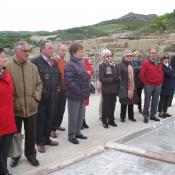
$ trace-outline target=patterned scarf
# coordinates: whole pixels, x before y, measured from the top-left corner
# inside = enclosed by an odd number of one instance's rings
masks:
[[[133,69],[131,65],[129,65],[128,68],[128,97],[129,99],[133,99],[135,87],[134,80],[134,74]]]

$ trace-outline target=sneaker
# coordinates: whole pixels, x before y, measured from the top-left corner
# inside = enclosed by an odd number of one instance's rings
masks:
[[[161,120],[155,117],[150,117],[150,120],[153,120],[159,122]]]

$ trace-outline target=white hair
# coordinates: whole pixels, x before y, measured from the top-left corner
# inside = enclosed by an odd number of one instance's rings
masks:
[[[126,57],[127,54],[132,54],[132,51],[130,50],[126,50],[124,51],[122,56],[125,57]]]
[[[108,55],[112,54],[110,50],[108,49],[103,49],[101,52],[101,57],[103,58],[107,55]]]

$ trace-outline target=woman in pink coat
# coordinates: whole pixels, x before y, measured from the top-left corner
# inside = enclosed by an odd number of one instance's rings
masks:
[[[12,137],[13,133],[16,132],[16,127],[14,113],[13,108],[14,110],[13,99],[13,86],[12,81],[9,74],[7,70],[4,66],[6,64],[7,60],[7,58],[4,52],[4,48],[0,48],[0,175],[10,175],[7,168],[7,160],[9,149],[10,143],[11,145]]]

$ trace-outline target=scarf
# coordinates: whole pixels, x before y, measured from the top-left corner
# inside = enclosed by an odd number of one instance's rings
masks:
[[[128,98],[131,99],[133,98],[134,94],[135,87],[134,80],[134,74],[133,69],[131,65],[128,65]]]

